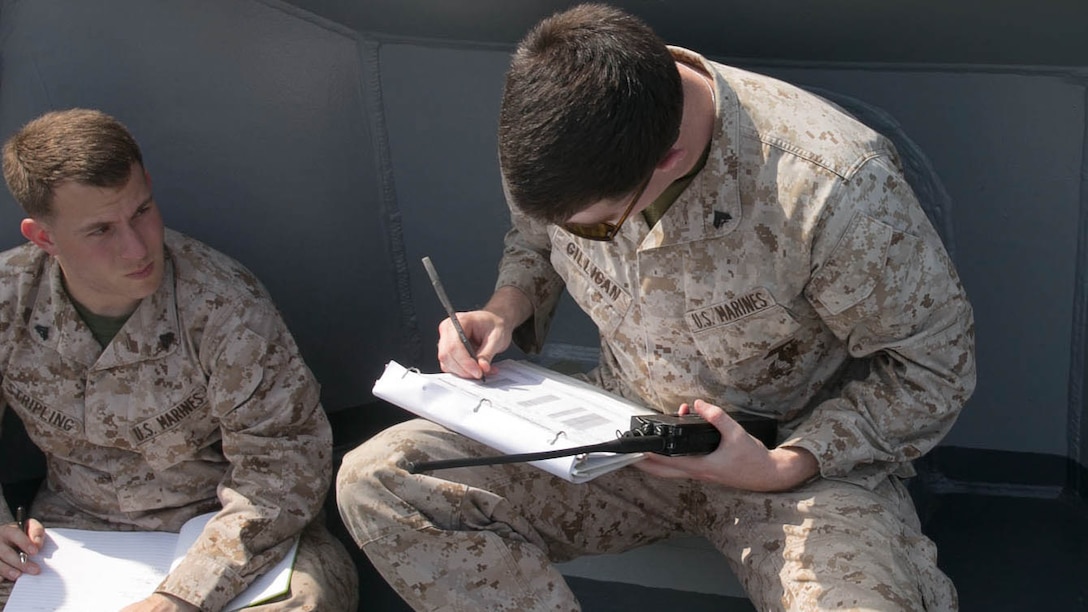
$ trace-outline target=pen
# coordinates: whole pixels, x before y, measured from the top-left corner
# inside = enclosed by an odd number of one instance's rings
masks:
[[[435,268],[429,257],[423,257],[422,262],[429,276],[436,293],[439,299],[446,311],[462,343],[472,358],[477,361],[477,355],[472,345],[460,324],[452,305],[446,293]],[[481,381],[486,382],[485,376],[481,375]]]
[[[18,506],[16,510],[16,521],[19,529],[29,536],[29,526],[27,520],[26,522],[25,510],[23,506]],[[25,564],[27,561],[27,554],[20,549],[19,554],[20,563]]]

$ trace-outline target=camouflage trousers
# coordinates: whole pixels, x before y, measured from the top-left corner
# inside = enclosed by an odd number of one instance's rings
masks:
[[[693,481],[656,478],[630,466],[583,484],[571,484],[528,464],[459,468],[412,476],[403,469],[406,462],[494,454],[493,450],[425,421],[415,420],[387,429],[347,455],[338,473],[337,492],[341,515],[355,540],[386,580],[415,610],[472,611],[580,610],[580,605],[554,564],[584,555],[621,552],[681,533],[706,537],[725,557],[759,610],[956,610],[955,586],[936,566],[936,546],[920,532],[917,516],[907,491],[897,479],[889,479],[873,490],[839,482],[818,479],[794,491],[770,494],[745,492]]]
[[[325,611],[334,612],[355,612],[358,607],[358,573],[353,561],[344,547],[328,530],[319,519],[310,524],[302,533],[288,593],[264,604],[247,608],[247,612]],[[40,517],[48,532],[50,527],[62,527],[92,529],[103,529],[103,524],[96,519],[72,512],[66,504],[53,505],[50,501],[59,499],[43,489],[31,510],[33,516]],[[0,578],[0,612],[4,609],[14,583]]]

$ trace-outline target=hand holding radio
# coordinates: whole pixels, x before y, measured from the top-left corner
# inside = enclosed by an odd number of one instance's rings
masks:
[[[777,434],[777,422],[771,419],[742,414],[732,417],[716,406],[698,399],[694,405],[695,414],[691,414],[691,406],[683,404],[678,415],[650,414],[631,416],[629,430],[616,439],[588,445],[536,452],[488,456],[460,457],[408,463],[405,467],[409,473],[417,474],[453,468],[544,460],[596,452],[623,453],[643,453],[643,460],[634,465],[651,474],[662,477],[697,479],[736,488],[757,491],[783,490],[794,487],[819,473],[814,455],[800,448],[774,448]]]
[[[681,456],[707,454],[717,449],[721,440],[721,434],[716,427],[697,414],[688,413],[675,415],[654,414],[632,416],[630,428],[624,437],[657,436],[662,440],[661,448],[652,451],[665,456]],[[774,446],[777,433],[777,422],[769,418],[743,414],[732,416],[747,432],[769,448]]]
[[[680,419],[693,412],[712,426],[720,436],[720,443],[708,454],[684,456],[649,453],[636,467],[656,476],[671,478],[688,478],[711,482],[734,488],[755,491],[789,490],[818,474],[818,465],[814,456],[804,449],[791,447],[779,448],[768,445],[719,407],[702,400],[696,400],[693,405],[683,404],[680,409]]]

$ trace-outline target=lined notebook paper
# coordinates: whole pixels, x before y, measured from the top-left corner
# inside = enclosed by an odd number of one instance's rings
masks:
[[[43,568],[40,575],[22,575],[15,584],[4,612],[113,612],[150,595],[198,538],[213,512],[195,517],[184,524],[180,533],[156,532],[118,532],[55,528],[46,528],[46,541],[40,553],[32,559]],[[298,540],[284,558],[227,605],[226,610],[236,610],[265,601],[288,591]]]

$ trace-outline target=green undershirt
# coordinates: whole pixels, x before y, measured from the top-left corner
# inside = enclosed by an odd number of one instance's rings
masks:
[[[104,316],[95,314],[73,299],[72,302],[79,315],[91,331],[95,339],[103,348],[107,347],[112,340],[124,325],[132,313],[116,317]]]

